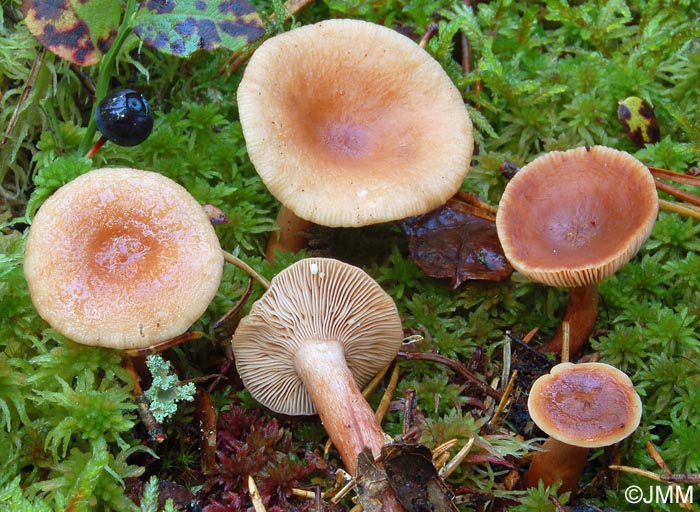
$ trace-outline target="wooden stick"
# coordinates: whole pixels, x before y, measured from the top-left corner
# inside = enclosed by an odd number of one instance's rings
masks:
[[[700,219],[700,211],[689,205],[688,206],[661,199],[659,199],[659,208],[663,210],[688,216],[689,217],[697,219]]]
[[[657,189],[667,193],[676,198],[689,203],[696,206],[700,206],[700,197],[668,184],[661,181],[655,178],[655,184]]]
[[[451,368],[473,384],[481,391],[485,394],[499,401],[503,395],[500,391],[494,389],[480,379],[470,371],[460,362],[438,354],[425,352],[411,352],[399,351],[398,356],[409,360],[413,359],[418,360],[423,360],[435,362],[443,364]]]
[[[674,182],[692,186],[700,186],[700,177],[680,173],[657,167],[647,166],[650,171],[655,178],[667,179]]]
[[[224,260],[245,271],[249,275],[255,279],[267,289],[270,285],[270,282],[261,275],[246,263],[237,257],[230,253],[226,251],[222,250],[224,256]]]

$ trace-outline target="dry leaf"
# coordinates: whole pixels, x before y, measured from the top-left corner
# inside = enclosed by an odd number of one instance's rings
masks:
[[[442,278],[451,278],[454,289],[467,279],[500,281],[511,275],[512,269],[503,252],[496,230],[493,214],[468,203],[461,198],[451,199],[443,206],[424,215],[409,218],[403,221],[402,227],[409,236],[409,251],[412,258],[428,276]]]

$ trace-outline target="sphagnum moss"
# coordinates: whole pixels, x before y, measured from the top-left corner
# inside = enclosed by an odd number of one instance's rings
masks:
[[[506,183],[497,170],[503,159],[522,165],[549,150],[597,143],[628,151],[645,163],[681,172],[700,163],[700,108],[696,84],[700,68],[700,13],[694,2],[607,2],[588,0],[571,5],[560,0],[537,3],[501,1],[478,3],[474,9],[456,1],[387,0],[382,2],[319,0],[294,20],[304,24],[330,17],[355,17],[395,27],[417,40],[436,18],[440,29],[425,47],[441,63],[461,91],[474,122],[478,152],[464,187],[496,205]],[[0,508],[65,508],[79,492],[98,509],[134,510],[117,478],[153,474],[176,480],[179,472],[190,483],[203,477],[186,457],[170,457],[167,469],[144,454],[133,454],[143,435],[138,426],[126,432],[124,421],[136,423],[125,393],[131,388],[117,354],[87,347],[78,349],[45,327],[32,308],[22,274],[22,224],[3,228],[0,237],[0,378],[6,385],[0,387]],[[700,342],[693,329],[699,315],[697,222],[662,213],[649,241],[631,263],[601,287],[602,305],[595,335],[587,351],[599,350],[601,360],[624,367],[643,396],[643,425],[621,451],[625,464],[656,470],[643,442],[652,440],[674,472],[699,471],[700,459],[694,444],[700,425],[698,397]],[[273,227],[276,202],[266,191],[247,158],[236,114],[235,93],[241,72],[226,77],[228,54],[203,54],[184,62],[159,55],[129,38],[114,77],[121,84],[143,81],[156,113],[155,132],[143,145],[119,152],[107,145],[92,162],[71,162],[84,170],[105,165],[140,167],[160,171],[184,185],[198,200],[222,207],[232,222],[216,228],[224,247],[244,253],[269,277],[301,256],[280,258],[272,267],[262,262],[263,244]],[[445,354],[474,364],[484,378],[501,374],[500,346],[507,330],[522,334],[539,325],[544,335],[553,332],[564,305],[564,294],[513,278],[500,284],[466,283],[458,289],[421,275],[407,256],[402,238],[389,227],[353,235],[352,263],[363,265],[396,300],[407,331],[423,334],[420,350],[438,349]],[[88,96],[66,64],[48,56],[39,82],[9,143],[3,145],[3,195],[13,200],[2,204],[1,222],[21,217],[31,188],[35,187],[32,209],[76,172],[67,163],[83,137]],[[401,362],[402,386],[415,387],[430,432],[441,438],[477,436],[483,453],[522,455],[531,443],[491,437],[451,371],[423,362]],[[230,268],[212,309],[197,325],[208,334],[198,345],[175,349],[171,355],[181,378],[221,372],[227,377],[212,390],[214,403],[225,408],[231,393],[238,393],[247,407],[255,405],[239,388],[219,346],[229,328],[214,330],[209,326],[244,292],[246,278]],[[3,5],[0,72],[2,120],[10,119],[38,49],[19,22],[19,0]],[[451,479],[496,494],[490,509],[498,511],[506,496],[520,502],[519,511],[555,509],[546,496],[558,494],[556,488],[530,490],[525,498],[503,486],[502,466],[484,461],[464,466]],[[654,106],[662,134],[660,142],[638,150],[624,135],[615,116],[617,102],[634,94]],[[112,408],[123,420],[94,426],[86,438],[62,420],[78,415],[75,427],[90,420],[80,412],[80,403],[62,402],[63,415],[53,413],[57,398],[82,390],[90,397],[104,390]],[[307,423],[291,425],[302,437],[282,446],[291,454],[320,442],[320,432]],[[166,430],[178,441],[167,446],[182,448],[193,410],[189,405],[177,412]],[[620,489],[592,488],[596,504],[628,509]],[[618,488],[650,483],[640,477],[621,474]],[[391,412],[385,430],[399,433],[401,414]],[[445,399],[435,406],[436,384],[446,381]],[[640,504],[640,510],[669,510],[670,506]],[[461,66],[466,42],[471,53],[467,70]],[[506,416],[503,429],[514,429],[515,422]]]

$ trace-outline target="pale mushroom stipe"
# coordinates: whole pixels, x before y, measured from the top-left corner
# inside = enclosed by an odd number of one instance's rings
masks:
[[[268,189],[282,204],[278,220],[280,228],[279,238],[272,236],[267,257],[273,259],[275,250],[297,250],[306,244],[301,233],[313,223],[331,227],[356,227],[395,220],[424,213],[442,204],[460,188],[468,170],[473,149],[472,124],[461,94],[437,61],[410,39],[389,28],[360,20],[336,19],[301,27],[269,39],[256,50],[247,66],[237,94],[240,118],[250,159]]]
[[[231,340],[237,369],[246,387],[255,399],[276,412],[295,415],[318,414],[349,472],[354,475],[359,452],[367,445],[377,457],[385,442],[384,435],[372,409],[358,389],[395,358],[403,339],[402,325],[394,302],[369,275],[360,269],[337,260],[324,258],[307,258],[289,266],[272,279],[270,287],[260,299],[254,303],[248,316],[242,319]]]
[[[547,153],[520,169],[507,185],[500,201],[496,219],[497,230],[505,255],[513,267],[528,279],[548,285],[569,288],[569,302],[565,319],[570,325],[570,353],[575,354],[586,341],[597,317],[598,283],[611,275],[631,259],[650,235],[658,212],[658,198],[653,178],[646,166],[625,152],[601,146],[594,146]],[[561,352],[562,333],[561,328],[548,345],[547,351]]]
[[[41,207],[33,219],[27,238],[24,269],[32,300],[39,314],[57,331],[78,343],[121,349],[149,347],[184,333],[205,311],[219,287],[224,261],[219,241],[203,208],[183,187],[158,173],[130,168],[104,168],[90,171],[58,189]]]

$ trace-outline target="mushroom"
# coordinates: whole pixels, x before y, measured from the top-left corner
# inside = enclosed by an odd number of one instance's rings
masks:
[[[24,270],[32,300],[38,312],[53,328],[70,339],[83,344],[123,349],[148,347],[184,333],[205,310],[219,287],[223,269],[223,254],[216,235],[202,206],[180,185],[158,173],[128,168],[104,168],[90,171],[63,186],[47,199],[33,219],[26,242]]]
[[[442,204],[460,188],[468,170],[473,149],[472,124],[460,93],[438,62],[410,39],[389,28],[360,20],[334,19],[298,28],[267,40],[255,51],[246,68],[237,95],[241,123],[250,159],[269,190],[282,204],[278,221],[280,228],[278,239],[272,238],[268,247],[268,259],[273,258],[275,249],[296,250],[306,244],[302,233],[314,223],[330,227],[356,227],[395,220],[424,213]]]
[[[497,230],[505,255],[515,269],[530,280],[553,286],[569,287],[569,298],[565,319],[570,325],[570,353],[574,354],[582,347],[594,326],[597,315],[598,283],[611,275],[631,259],[649,236],[654,225],[658,209],[658,198],[653,177],[643,164],[627,153],[602,146],[578,148],[562,152],[554,151],[537,158],[520,170],[507,185],[501,199],[496,218]],[[562,351],[562,328],[546,347],[551,352]]]
[[[585,465],[589,449],[611,445],[629,436],[639,425],[642,409],[641,400],[628,376],[617,368],[603,363],[585,363],[575,364],[566,362],[554,366],[548,375],[543,375],[534,382],[528,398],[528,408],[532,419],[538,427],[551,437],[543,444],[543,451],[535,454],[523,480],[525,487],[536,487],[541,479],[546,487],[562,480],[561,492],[576,490]]]
[[[318,414],[349,472],[355,475],[358,455],[366,445],[377,458],[385,442],[385,436],[374,412],[358,389],[395,358],[403,339],[402,324],[393,300],[374,280],[361,269],[334,259],[322,258],[307,258],[292,264],[272,279],[270,287],[240,322],[232,338],[232,344],[236,366],[245,386],[254,398],[275,412],[292,415]]]

